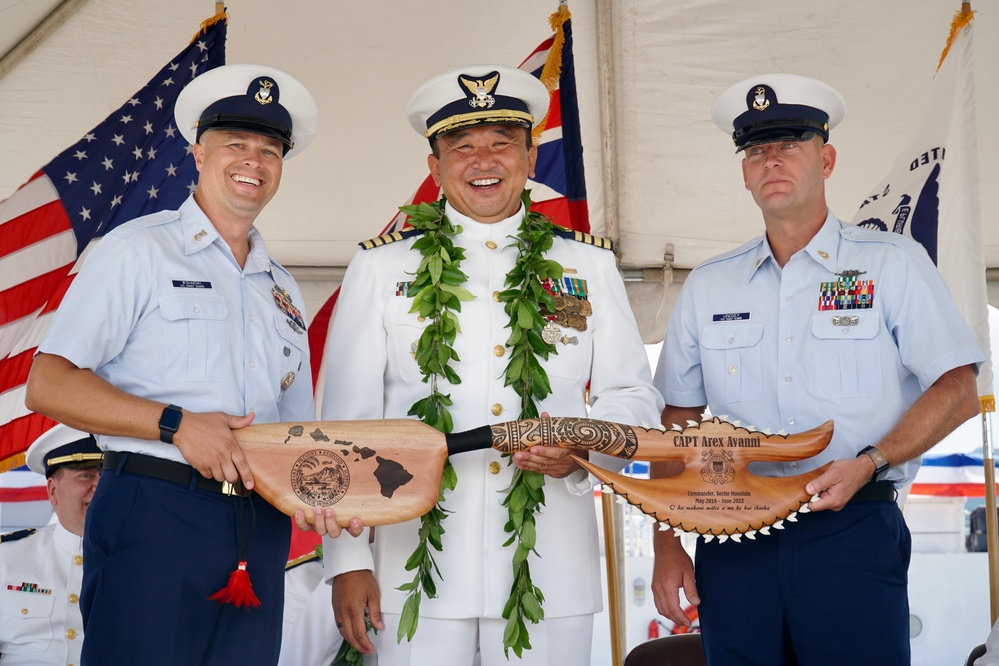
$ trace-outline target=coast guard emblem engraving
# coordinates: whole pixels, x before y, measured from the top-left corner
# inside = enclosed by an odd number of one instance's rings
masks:
[[[700,473],[703,480],[709,483],[721,485],[729,483],[733,481],[735,476],[734,459],[732,452],[725,450],[718,450],[714,451],[703,451],[701,458],[703,465]]]

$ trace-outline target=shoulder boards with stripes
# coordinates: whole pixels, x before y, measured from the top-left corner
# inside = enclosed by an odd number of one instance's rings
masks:
[[[6,534],[0,535],[0,543],[16,541],[31,535],[37,531],[33,528],[28,528],[26,529],[12,532]]]
[[[604,249],[610,250],[614,250],[614,244],[611,240],[598,236],[556,226],[555,230],[555,234],[561,237]]]
[[[408,228],[401,231],[392,232],[370,239],[360,242],[359,245],[362,249],[367,250],[382,246],[414,236],[423,233],[422,231],[414,228]]]

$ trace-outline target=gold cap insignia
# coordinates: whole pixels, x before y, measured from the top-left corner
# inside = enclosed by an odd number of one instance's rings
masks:
[[[491,108],[495,103],[495,99],[491,94],[495,88],[500,77],[499,72],[493,72],[484,79],[474,79],[463,75],[459,75],[459,80],[468,90],[473,95],[469,98],[468,103],[472,108],[483,109]]]

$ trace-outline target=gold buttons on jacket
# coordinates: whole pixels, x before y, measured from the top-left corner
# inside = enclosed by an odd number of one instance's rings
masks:
[[[27,615],[29,611],[28,610],[27,608],[22,608],[19,612],[23,615]]]
[[[493,241],[488,239],[485,243],[486,247],[490,249],[495,249],[497,248],[497,244]]]
[[[71,629],[66,630],[65,635],[67,639],[71,640],[76,638],[77,634],[75,630],[71,628]]]
[[[497,357],[503,357],[505,354],[505,345],[496,345],[494,348],[494,355]]]
[[[492,293],[492,297],[495,302],[500,302],[500,293],[499,291],[495,291]]]
[[[501,404],[497,403],[492,406],[491,410],[493,414],[497,416],[501,415],[503,411],[503,407]]]
[[[73,593],[69,595],[69,599],[70,603],[75,604],[79,602],[79,597],[77,594]]]
[[[73,563],[77,565],[82,565],[83,560],[82,556],[78,555],[73,557]]]
[[[491,474],[495,475],[500,472],[500,463],[494,461],[489,464],[489,470]]]

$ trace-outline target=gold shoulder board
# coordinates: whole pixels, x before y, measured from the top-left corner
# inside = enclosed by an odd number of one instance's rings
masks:
[[[414,228],[408,228],[401,231],[392,232],[360,242],[359,245],[363,250],[368,250],[379,247],[423,233],[419,230]]]
[[[556,235],[571,240],[604,249],[613,251],[614,247],[613,241],[602,237],[556,226],[555,231]]]

